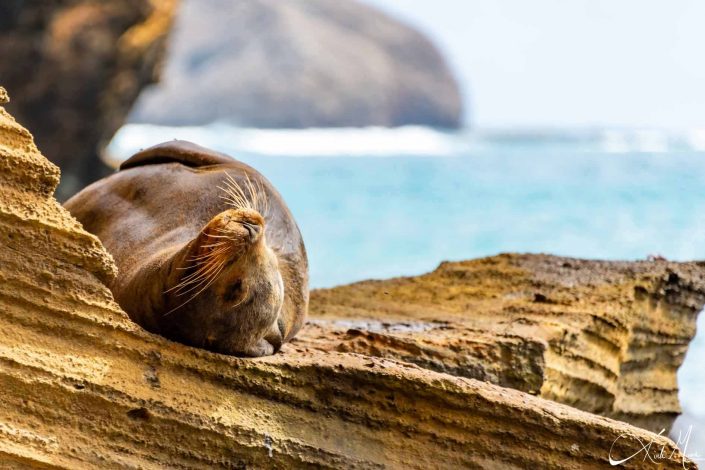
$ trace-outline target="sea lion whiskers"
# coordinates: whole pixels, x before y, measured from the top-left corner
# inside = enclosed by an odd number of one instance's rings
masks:
[[[255,188],[253,184],[248,175],[244,175],[246,176],[246,183],[245,183],[255,210],[258,210],[261,214],[261,206],[258,192]]]
[[[221,238],[232,239],[232,237],[226,235],[222,235],[204,234],[207,236],[213,238]],[[220,232],[223,233],[229,233],[227,232]]]
[[[197,289],[203,287],[185,302],[168,313],[179,308],[189,302],[204,290],[211,285],[220,273],[227,263],[227,257],[222,256],[224,253],[218,253],[196,264],[199,268],[188,276],[184,277],[178,284],[165,292],[175,291],[178,296],[184,295]]]
[[[197,261],[206,259],[214,256],[221,253],[228,251],[232,248],[228,242],[220,242],[215,244],[207,245],[202,245],[203,248],[213,248],[213,249],[204,254],[196,256],[189,257],[186,261]],[[179,269],[189,269],[197,266],[201,263],[196,263],[194,265],[182,268],[176,268]]]
[[[188,266],[178,267],[175,269],[182,270],[189,270],[195,268],[203,263],[209,258],[216,256],[215,254],[211,252],[206,254],[198,256],[191,257],[186,260],[189,261],[195,261],[196,263]],[[220,251],[216,254],[221,255]]]
[[[251,196],[255,201],[256,210],[263,216],[269,215],[269,200],[263,186],[261,181],[256,181],[256,189],[248,176],[246,174],[246,180],[250,188],[250,192]],[[261,196],[261,202],[259,201]]]
[[[221,250],[228,251],[227,244],[221,244],[220,243],[216,244],[202,245],[202,248],[213,248],[210,252],[202,255],[191,257],[187,260],[194,261],[214,256],[214,254],[216,251],[220,252]]]
[[[202,245],[203,248],[208,248],[222,246],[227,246],[229,242],[223,241],[220,242],[218,242],[206,245]],[[218,237],[221,238],[226,238],[230,239],[230,237]]]
[[[202,292],[212,285],[212,284],[217,278],[220,273],[226,264],[224,260],[216,271],[211,277],[210,281],[198,291],[191,296],[191,297],[181,304],[165,313],[164,316],[169,315],[178,309],[182,307],[188,303],[196,297]]]
[[[214,263],[206,270],[198,276],[196,278],[192,279],[179,288],[184,289],[190,286],[190,288],[177,293],[178,296],[184,295],[194,290],[199,288],[203,284],[212,281],[212,276],[221,269],[224,263],[220,263],[218,264]]]
[[[176,269],[183,270],[187,270],[196,268],[203,265],[207,263],[211,260],[226,254],[228,250],[223,249],[219,249],[217,252],[215,251],[196,257],[189,258],[188,261],[196,261],[193,265],[183,267],[179,267]],[[194,274],[187,276],[187,278],[191,276]]]
[[[224,262],[224,260],[218,256],[214,256],[198,263],[194,266],[199,268],[189,275],[184,277],[177,285],[165,291],[165,292],[178,291],[182,290],[190,285],[208,277],[216,269],[214,268]],[[186,292],[182,292],[177,295],[181,295]]]
[[[218,188],[225,192],[225,195],[220,195],[220,197],[228,202],[235,208],[245,208],[254,209],[250,200],[248,200],[243,190],[230,174],[224,171],[226,180],[225,178],[224,186],[218,186]]]
[[[225,172],[226,179],[223,186],[218,186],[225,194],[219,196],[235,208],[245,208],[257,211],[264,217],[269,214],[269,200],[263,185],[260,181],[252,182],[249,175],[245,174],[245,186],[249,194],[246,194],[241,186],[231,175]]]
[[[165,293],[176,291],[177,295],[182,295],[190,290],[183,292],[178,292],[194,283],[205,278],[213,271],[213,267],[221,264],[225,264],[232,249],[231,243],[225,242],[220,242],[210,245],[202,245],[202,248],[213,248],[206,253],[199,256],[193,256],[187,259],[195,263],[185,267],[176,268],[182,270],[187,270],[196,269],[193,273],[184,277],[179,283],[171,288],[166,290]]]

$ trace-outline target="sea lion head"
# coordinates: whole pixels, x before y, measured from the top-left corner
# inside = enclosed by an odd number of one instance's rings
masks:
[[[245,208],[227,210],[215,216],[204,230],[205,238],[196,250],[197,259],[204,263],[210,262],[214,267],[222,266],[221,271],[214,278],[212,289],[215,295],[222,303],[225,309],[241,316],[250,317],[243,311],[256,310],[261,306],[266,307],[267,311],[279,312],[283,301],[283,284],[276,255],[266,243],[265,220],[257,211]]]
[[[180,319],[191,317],[187,322],[178,323],[187,326],[178,333],[185,341],[213,350],[257,356],[274,352],[281,346],[282,334],[278,321],[284,300],[284,286],[276,254],[267,244],[264,218],[259,211],[251,207],[240,206],[225,210],[212,218],[185,250],[186,255],[177,261],[175,284],[166,293],[169,297],[168,304],[175,305],[168,315],[179,315]]]

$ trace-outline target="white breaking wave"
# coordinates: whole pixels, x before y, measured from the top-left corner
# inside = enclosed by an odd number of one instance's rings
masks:
[[[140,124],[129,124],[122,127],[114,137],[107,150],[107,159],[111,161],[122,161],[141,149],[163,142],[175,139],[191,141],[200,145],[236,155],[240,153],[279,156],[309,157],[324,156],[453,156],[462,153],[467,146],[460,134],[445,132],[421,126],[410,126],[395,128],[370,127],[366,128],[261,129],[241,128],[220,124],[195,127],[169,127]]]
[[[294,157],[334,157],[338,156],[375,157],[399,156],[451,157],[471,154],[501,152],[522,152],[532,149],[544,152],[597,152],[611,154],[634,153],[660,153],[676,151],[705,151],[705,129],[674,132],[656,129],[610,129],[530,131],[513,130],[493,131],[446,131],[420,126],[410,126],[395,128],[368,127],[364,128],[257,129],[237,127],[221,123],[216,123],[204,126],[184,127],[170,127],[142,124],[128,124],[120,129],[108,147],[105,157],[108,162],[115,164],[142,149],[173,139],[186,140],[233,155],[289,156]]]
[[[646,129],[625,130],[604,130],[600,132],[602,144],[602,149],[608,153],[662,153],[677,149],[683,141],[683,136],[676,133],[670,133],[666,131]]]

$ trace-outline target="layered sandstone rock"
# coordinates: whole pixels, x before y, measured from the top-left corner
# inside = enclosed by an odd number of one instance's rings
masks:
[[[298,338],[299,345],[325,351],[351,352],[412,362],[424,368],[487,381],[565,403],[594,413],[617,418],[657,432],[669,428],[680,411],[676,374],[695,331],[696,317],[705,302],[705,265],[701,263],[672,263],[661,261],[625,262],[588,261],[542,255],[502,255],[485,259],[443,264],[434,272],[422,276],[381,281],[369,281],[311,293],[311,325]]]
[[[422,33],[361,2],[354,0],[251,0],[234,2],[230,0],[184,0],[175,25],[163,81],[141,95],[131,119],[137,122],[173,125],[197,125],[218,121],[228,121],[242,126],[288,128],[350,126],[394,126],[417,124],[445,127],[458,127],[461,121],[462,103],[457,83],[439,51]]]
[[[0,78],[14,98],[8,109],[32,131],[45,154],[63,170],[61,197],[67,196],[108,171],[98,157],[99,151],[121,125],[142,88],[155,80],[177,0],[3,0],[0,5]]]
[[[115,468],[214,468],[301,468],[305,467],[390,468],[602,468],[610,456],[624,458],[639,451],[645,443],[653,442],[650,457],[667,468],[694,468],[692,461],[684,460],[671,441],[636,427],[496,385],[433,371],[405,362],[347,352],[328,352],[291,344],[284,353],[261,359],[239,359],[190,348],[144,332],[122,313],[101,281],[115,275],[113,262],[95,237],[85,232],[51,196],[58,181],[58,169],[41,156],[30,135],[0,107],[0,390],[0,462],[4,467]],[[566,299],[568,289],[540,291],[553,303]],[[644,454],[625,462],[626,468],[642,468]],[[619,289],[608,289],[617,305],[625,302]],[[663,292],[666,304],[672,296],[687,295],[668,288]],[[603,272],[593,272],[595,289],[604,283]],[[523,284],[510,274],[505,280],[519,287]],[[335,308],[330,301],[332,315],[353,307]],[[378,297],[370,296],[371,305],[382,306]],[[589,290],[582,280],[577,295]],[[323,297],[320,293],[316,312],[321,312]],[[435,289],[423,294],[432,302]]]

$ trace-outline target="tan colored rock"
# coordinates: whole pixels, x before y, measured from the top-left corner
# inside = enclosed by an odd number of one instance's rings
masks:
[[[323,351],[335,350],[398,359],[448,374],[485,380],[636,424],[656,432],[669,427],[680,412],[676,374],[695,331],[696,317],[705,302],[705,265],[697,263],[587,261],[543,255],[504,255],[456,263],[444,263],[435,271],[423,276],[366,282],[311,293],[311,327],[306,328],[296,341]]]
[[[2,0],[0,7],[0,79],[15,99],[7,108],[35,134],[38,143],[50,160],[61,168],[64,176],[60,190],[62,199],[110,171],[98,158],[99,152],[122,124],[142,88],[156,79],[177,0],[82,0],[60,1],[30,0]]]
[[[432,371],[408,363],[350,353],[314,351],[298,346],[272,357],[252,360],[230,357],[190,348],[144,332],[122,313],[101,281],[115,274],[112,261],[95,237],[85,232],[51,196],[58,181],[58,169],[41,156],[28,133],[0,107],[0,391],[0,462],[3,467],[126,468],[302,468],[306,467],[389,468],[603,468],[611,454],[620,459],[641,450],[641,443],[653,442],[652,459],[663,447],[662,468],[694,468],[675,448],[672,441],[627,424],[596,416],[512,389]],[[643,453],[625,463],[626,469],[643,467]]]

